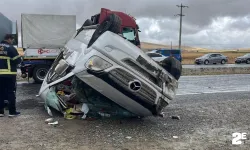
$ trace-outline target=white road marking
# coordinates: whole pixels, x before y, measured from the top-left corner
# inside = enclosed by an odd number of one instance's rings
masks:
[[[32,84],[26,81],[19,81],[18,80],[17,85],[26,84]]]
[[[178,96],[189,95],[196,95],[205,94],[209,94],[224,93],[228,93],[243,92],[250,92],[249,89],[244,89],[246,90],[233,90],[221,91],[217,90],[219,91],[208,91],[197,93],[182,93],[180,92],[179,94],[175,94]]]

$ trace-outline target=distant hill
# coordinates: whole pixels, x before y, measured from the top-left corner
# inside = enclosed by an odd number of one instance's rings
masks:
[[[164,48],[171,49],[171,47],[172,46],[168,45],[155,44],[153,43],[141,42],[141,48],[145,50],[150,50],[160,48]],[[203,48],[199,48],[186,46],[182,46],[183,51],[198,51],[196,50],[201,51],[208,51],[208,49]],[[174,45],[173,44],[172,49],[178,49],[179,47]]]
[[[250,52],[250,48],[246,48],[232,49],[228,49],[222,50],[224,49],[219,50],[215,49],[209,49],[197,47],[183,46],[182,47],[183,52]],[[145,42],[141,42],[141,48],[145,51],[146,51],[159,48],[165,48],[169,49],[172,47],[169,45],[165,45],[150,43]],[[172,46],[173,49],[178,49],[178,46],[174,46],[176,45]]]
[[[238,49],[225,50],[221,50],[209,49],[197,47],[183,46],[182,47],[183,52],[205,52],[203,53],[212,52],[250,52],[250,48],[241,48],[237,50]],[[141,48],[145,51],[147,51],[159,48],[165,48],[169,49],[172,47],[169,45],[165,45],[150,43],[145,42],[141,42]],[[21,48],[17,48],[18,51],[20,55],[23,55],[23,49]],[[173,49],[178,49],[178,46],[174,46],[176,45],[172,46]]]

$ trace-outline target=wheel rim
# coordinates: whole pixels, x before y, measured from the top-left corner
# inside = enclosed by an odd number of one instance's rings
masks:
[[[208,61],[205,61],[205,64],[208,64]]]
[[[224,62],[226,61],[222,60],[222,64],[226,63]]]
[[[250,63],[250,60],[247,60],[247,63]]]
[[[44,80],[45,77],[48,72],[48,70],[44,68],[41,68],[37,70],[36,75],[39,80]]]

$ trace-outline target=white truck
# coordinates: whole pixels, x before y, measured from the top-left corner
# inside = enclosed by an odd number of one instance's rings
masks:
[[[57,56],[60,52],[60,50],[72,36],[76,31],[76,15],[61,15],[39,14],[21,14],[21,31],[22,47],[24,51],[23,62],[22,60],[21,66],[22,78],[28,78],[32,77],[37,83],[41,83],[45,77],[49,69]]]

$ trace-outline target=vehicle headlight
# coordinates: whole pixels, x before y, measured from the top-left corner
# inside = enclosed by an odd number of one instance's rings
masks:
[[[55,69],[55,73],[59,75],[61,75],[66,71],[69,66],[69,65],[66,61],[62,59],[62,61],[61,59]]]
[[[101,71],[111,67],[112,65],[112,64],[97,56],[92,56],[87,62],[85,65],[88,69],[95,71]]]

